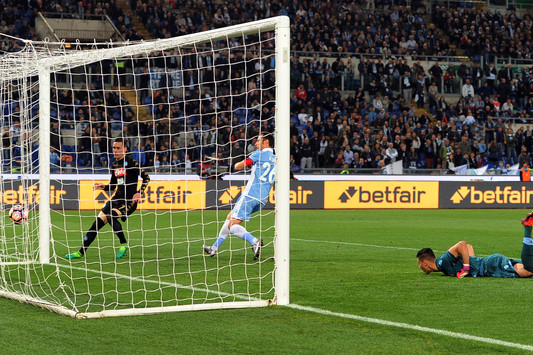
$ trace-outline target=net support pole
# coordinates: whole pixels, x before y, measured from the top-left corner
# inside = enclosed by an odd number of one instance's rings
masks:
[[[50,259],[50,165],[50,71],[41,67],[39,71],[39,189],[40,193],[39,206],[39,257],[41,263],[49,263]]]
[[[275,223],[276,227],[275,250],[275,275],[276,305],[289,305],[289,266],[290,244],[289,240],[290,232],[290,207],[289,203],[290,183],[290,130],[289,126],[290,118],[290,22],[288,16],[279,17],[279,21],[276,27],[275,49],[276,102],[275,131],[276,162],[275,203],[276,212]]]

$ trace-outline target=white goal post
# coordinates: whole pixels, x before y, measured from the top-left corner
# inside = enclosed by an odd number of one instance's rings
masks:
[[[289,304],[290,161],[290,24],[287,16],[273,18],[172,38],[132,43],[61,43],[21,41],[24,45],[20,52],[5,53],[0,60],[0,126],[3,137],[11,143],[0,155],[2,175],[0,182],[0,296],[23,302],[76,318],[92,318],[214,309],[258,307]],[[151,177],[144,202],[122,225],[130,240],[127,258],[115,259],[118,240],[105,225],[83,259],[67,260],[64,255],[79,249],[84,234],[109,196],[92,192],[93,183],[109,181],[113,153],[105,151],[117,136],[128,139],[130,153],[142,143],[152,147],[153,162],[142,165]],[[204,254],[200,245],[212,243],[247,180],[245,175],[232,174],[231,163],[248,156],[247,146],[253,145],[248,128],[258,134],[269,128],[274,132],[276,160],[274,192],[265,209],[256,213],[246,225],[249,231],[265,241],[259,261],[252,261],[249,245],[231,235],[215,258]],[[11,223],[6,213],[13,204],[21,204],[31,212],[28,222],[21,225]],[[89,102],[61,101],[63,92],[81,92]],[[176,153],[176,163],[159,162],[159,152]],[[162,90],[168,97],[162,115],[155,99]],[[246,146],[240,155],[233,155],[239,131]],[[109,134],[93,140],[93,128],[98,124]],[[140,79],[147,66],[148,86],[141,86]],[[180,131],[163,130],[167,120],[169,127],[174,120]],[[229,167],[217,171],[221,159],[230,161]],[[212,163],[215,173],[208,177],[203,169]],[[91,147],[83,150],[83,137],[90,139]],[[212,79],[204,79],[204,69],[214,73]],[[132,122],[138,122],[136,134],[129,131]],[[227,71],[221,85],[216,73]],[[233,64],[243,68],[239,74],[232,73]],[[164,62],[162,71],[151,64]],[[274,79],[272,87],[267,87],[267,77]],[[95,105],[90,98],[99,95],[99,101]],[[229,131],[230,141],[221,139]],[[167,62],[174,62],[172,69],[167,68]],[[101,69],[109,62],[111,70]],[[150,132],[144,135],[141,124]],[[248,70],[255,64],[258,71]],[[196,111],[186,111],[193,105]]]

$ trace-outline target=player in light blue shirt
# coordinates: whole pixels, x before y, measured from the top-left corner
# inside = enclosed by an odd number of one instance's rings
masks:
[[[252,213],[259,211],[265,204],[267,200],[274,181],[275,171],[274,139],[272,135],[268,133],[264,133],[259,135],[255,145],[257,150],[251,154],[249,158],[235,164],[234,169],[241,170],[247,167],[251,167],[251,175],[245,188],[233,209],[228,215],[226,220],[220,231],[217,239],[214,244],[210,246],[204,245],[203,248],[208,255],[213,256],[217,253],[218,249],[230,233],[249,242],[252,246],[254,260],[258,259],[263,241],[255,237],[250,233],[241,225],[242,221],[249,221]]]

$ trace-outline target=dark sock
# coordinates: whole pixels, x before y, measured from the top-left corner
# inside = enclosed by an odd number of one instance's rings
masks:
[[[524,243],[523,246],[521,254],[522,263],[523,263],[525,269],[531,272],[533,272],[533,245],[529,245]]]
[[[97,236],[97,232],[106,224],[100,217],[97,217],[95,221],[86,234],[83,241],[83,246],[79,250],[82,255],[84,255],[86,251],[91,244]]]
[[[127,241],[123,232],[121,223],[120,223],[118,219],[119,217],[112,216],[111,219],[111,225],[114,232],[117,236],[118,237],[121,244],[125,244],[128,242]]]
[[[532,226],[524,226],[524,238],[532,238],[532,234],[533,228]]]
[[[533,273],[533,246],[532,231],[533,227],[529,226],[524,226],[524,233],[523,246],[521,254],[521,258],[525,269]]]

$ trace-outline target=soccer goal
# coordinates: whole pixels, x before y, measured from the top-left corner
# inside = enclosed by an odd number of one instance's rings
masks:
[[[77,318],[89,318],[214,309],[255,307],[289,304],[289,144],[290,54],[289,19],[284,16],[173,38],[131,43],[71,43],[33,42],[4,37],[0,40],[19,49],[3,53],[0,62],[0,124],[2,136],[0,214],[0,295]],[[257,135],[268,132],[274,133],[276,158],[275,183],[266,205],[243,224],[249,232],[264,242],[259,259],[254,260],[252,248],[243,240],[231,235],[214,256],[206,255],[201,246],[213,244],[228,214],[245,187],[250,171],[234,171],[233,165],[251,155]],[[70,260],[64,256],[79,249],[89,228],[110,196],[110,191],[92,190],[96,183],[109,184],[114,158],[112,146],[116,138],[124,138],[130,154],[151,177],[139,207],[121,223],[128,242],[127,254],[117,260],[118,239],[109,225],[103,227],[82,258]],[[9,220],[8,211],[17,203],[30,213],[27,223],[15,224]]]

